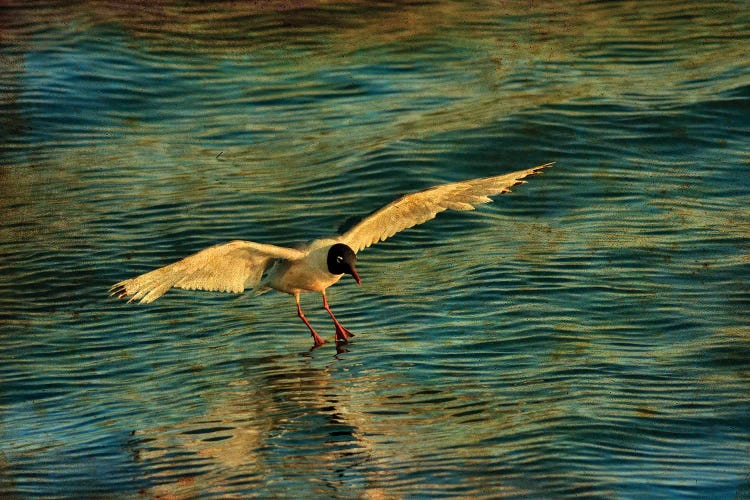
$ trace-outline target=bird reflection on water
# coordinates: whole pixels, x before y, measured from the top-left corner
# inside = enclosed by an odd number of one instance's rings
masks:
[[[246,377],[231,384],[210,412],[191,419],[164,426],[134,429],[127,446],[134,460],[148,469],[155,468],[150,474],[153,484],[146,493],[157,496],[172,495],[183,497],[203,492],[219,493],[228,481],[247,481],[248,485],[278,480],[279,469],[298,480],[318,478],[318,488],[332,492],[358,491],[365,484],[367,497],[385,497],[388,483],[394,479],[385,469],[367,465],[379,459],[368,436],[379,432],[373,427],[372,416],[354,409],[343,401],[331,373],[335,368],[335,360],[321,367],[307,355],[287,354],[246,358],[242,364]],[[293,480],[287,488],[294,490]]]

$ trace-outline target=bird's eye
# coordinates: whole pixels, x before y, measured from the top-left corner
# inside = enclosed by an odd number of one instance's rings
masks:
[[[337,256],[336,258],[336,262],[338,263],[342,263],[343,261],[343,257],[341,256]]]

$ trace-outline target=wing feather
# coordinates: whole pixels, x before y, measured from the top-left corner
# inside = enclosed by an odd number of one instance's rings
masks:
[[[278,259],[295,260],[301,258],[305,255],[303,251],[259,243],[238,240],[227,243],[216,245],[200,251],[179,261],[116,284],[110,290],[111,294],[122,298],[130,295],[129,302],[151,303],[173,287],[191,290],[199,290],[240,293],[259,284],[264,271],[271,261]]]
[[[441,185],[404,196],[387,205],[360,222],[343,234],[341,240],[357,252],[378,242],[386,239],[401,231],[433,219],[439,213],[448,209],[455,210],[473,210],[476,205],[492,202],[491,196],[509,192],[512,187],[525,183],[522,179],[529,176],[539,174],[543,169],[551,167],[554,163],[548,163],[539,166],[502,175]]]

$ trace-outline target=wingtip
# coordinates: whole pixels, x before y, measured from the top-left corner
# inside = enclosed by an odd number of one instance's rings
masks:
[[[129,280],[125,280],[117,283],[113,285],[109,288],[109,297],[115,297],[119,300],[126,298],[129,294],[127,290],[127,285]],[[129,303],[133,302],[134,297],[132,297],[126,302]]]
[[[553,161],[532,168],[532,175],[537,175],[541,173],[544,169],[552,167],[557,162]]]
[[[119,299],[124,298],[122,297],[126,295],[125,292],[125,288],[123,283],[119,282],[111,286],[108,291],[109,291],[109,297],[114,297],[115,295]]]

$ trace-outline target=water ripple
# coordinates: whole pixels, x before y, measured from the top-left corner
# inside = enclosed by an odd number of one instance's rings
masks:
[[[9,2],[1,14],[0,145],[0,361],[0,492],[21,497],[415,497],[743,497],[748,495],[748,270],[747,102],[750,97],[747,8],[720,2],[681,4],[584,2],[517,4],[485,2],[304,2],[123,5]],[[346,349],[334,349],[332,326],[318,296],[302,296],[305,313],[329,343],[315,350],[289,296],[271,293],[256,297],[173,291],[146,308],[106,297],[110,284],[236,237],[288,246],[334,232],[405,193],[443,182],[498,174],[554,160],[555,167],[475,212],[449,213],[359,253],[362,288],[345,279],[327,293],[337,317],[357,335]]]

